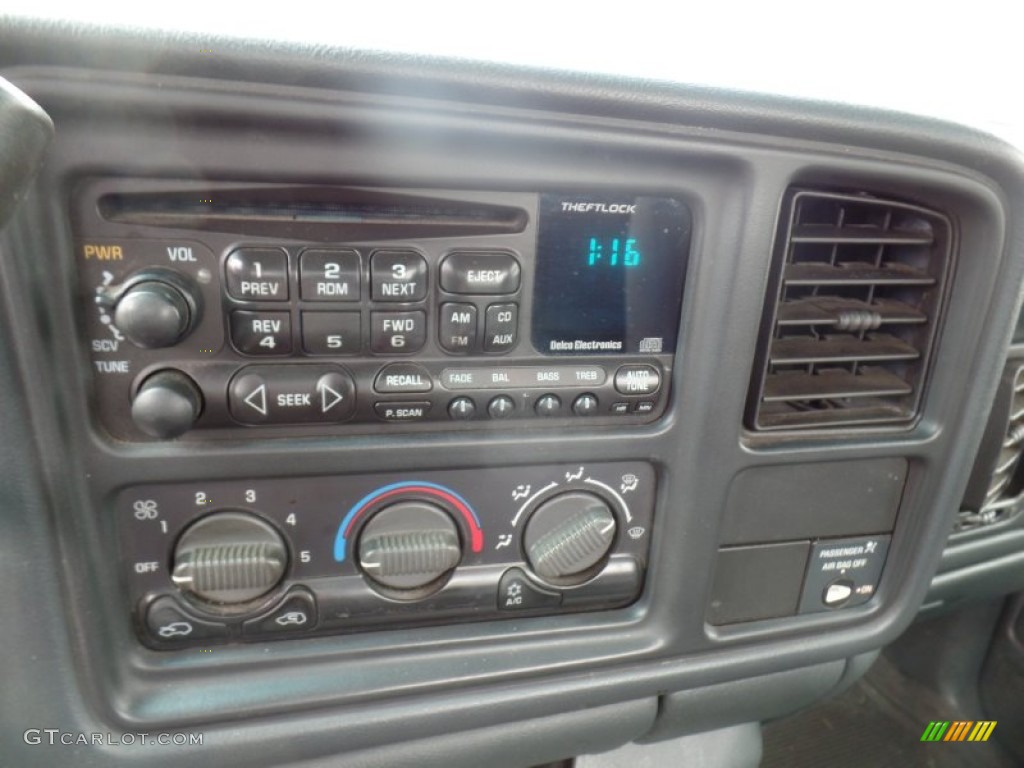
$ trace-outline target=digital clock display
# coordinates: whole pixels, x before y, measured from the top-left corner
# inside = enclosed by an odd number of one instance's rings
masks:
[[[691,229],[691,217],[688,207],[671,198],[630,195],[584,196],[545,194],[541,196],[534,293],[533,342],[539,352],[547,354],[672,353],[675,349]]]

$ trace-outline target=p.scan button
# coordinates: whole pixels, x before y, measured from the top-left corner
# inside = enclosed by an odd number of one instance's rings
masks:
[[[250,366],[239,371],[230,382],[228,390],[229,409],[233,417],[241,423],[251,425],[265,425],[343,422],[351,417],[355,408],[355,386],[351,377],[340,369],[332,366],[284,365]]]

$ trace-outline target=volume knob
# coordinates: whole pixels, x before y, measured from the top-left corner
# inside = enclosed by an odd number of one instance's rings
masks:
[[[113,323],[132,343],[141,348],[162,348],[175,345],[187,336],[198,324],[201,311],[201,294],[192,279],[173,270],[161,268],[152,268],[134,274],[121,285],[101,288],[97,297],[99,304],[113,309]]]
[[[266,594],[280,583],[288,563],[286,546],[277,531],[268,524],[252,515],[240,512],[217,512],[195,523],[182,534],[175,549],[172,580],[178,588],[206,602],[227,605],[245,603]]]

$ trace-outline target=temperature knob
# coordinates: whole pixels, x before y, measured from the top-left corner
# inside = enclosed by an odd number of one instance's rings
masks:
[[[458,528],[448,513],[433,504],[414,500],[395,503],[380,510],[365,525],[359,537],[358,556],[360,567],[371,582],[383,587],[398,590],[416,590],[428,587],[447,575],[461,561],[462,553]]]
[[[217,512],[198,521],[185,530],[177,544],[173,560],[172,580],[179,589],[208,603],[234,605],[248,602],[269,593],[283,578],[288,562],[287,549],[281,536],[271,525],[250,514],[239,512]]]
[[[580,491],[574,491],[558,495],[541,504],[529,518],[524,535],[524,545],[530,565],[538,576],[552,582],[566,582],[585,575],[606,557],[614,542],[617,526],[615,516],[605,501],[597,495]]]
[[[136,273],[121,285],[100,289],[96,300],[103,306],[112,309],[114,325],[135,345],[144,348],[159,348],[172,346],[182,340],[195,328],[200,316],[201,300],[198,288],[191,279],[173,270],[154,268]]]

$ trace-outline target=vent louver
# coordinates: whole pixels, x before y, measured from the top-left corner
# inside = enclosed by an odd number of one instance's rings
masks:
[[[1009,367],[1004,376],[983,445],[976,462],[954,530],[963,531],[991,525],[1005,520],[1017,513],[1024,482],[1021,469],[1021,458],[1024,453],[1024,366]]]
[[[951,224],[942,214],[908,204],[866,196],[796,190],[787,197],[777,246],[776,279],[766,311],[766,337],[752,392],[750,424],[755,429],[768,430],[909,422],[916,414],[950,261]]]

